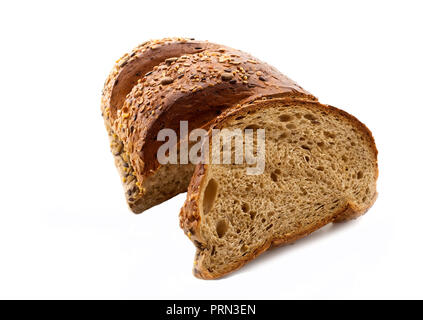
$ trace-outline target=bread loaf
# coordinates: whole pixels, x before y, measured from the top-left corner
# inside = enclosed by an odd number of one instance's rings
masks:
[[[271,247],[289,243],[312,232],[329,223],[349,220],[366,212],[376,200],[376,182],[378,174],[377,151],[371,132],[358,120],[344,111],[318,102],[316,98],[274,68],[244,52],[213,43],[182,38],[147,41],[119,59],[106,81],[102,95],[101,108],[116,164],[122,179],[128,204],[133,212],[139,213],[188,189],[187,198],[180,214],[180,225],[197,248],[194,270],[195,276],[205,279],[219,278],[239,268]],[[198,128],[209,129],[209,139],[214,129],[244,130],[249,129],[265,129],[265,147],[259,152],[257,136],[253,141],[256,145],[256,154],[263,152],[265,161],[261,173],[253,175],[245,174],[251,166],[248,162],[219,164],[210,161],[206,164],[160,164],[156,156],[162,143],[157,137],[161,129],[172,129],[178,133],[181,121],[188,121],[188,131]],[[218,149],[219,156],[228,151],[234,153],[234,148],[226,150]],[[213,138],[207,142],[211,150]],[[220,138],[225,135],[224,130],[219,132]],[[247,147],[244,139],[243,150]],[[180,142],[185,137],[178,136]]]
[[[158,148],[163,142],[157,141],[157,135],[161,128],[173,129],[178,133],[180,121],[185,120],[189,122],[189,130],[200,127],[207,128],[216,116],[228,108],[266,96],[295,97],[314,100],[315,98],[274,68],[243,52],[213,43],[180,38],[169,38],[144,43],[118,60],[114,68],[106,81],[102,97],[102,111],[111,143],[111,148],[122,179],[128,204],[133,212],[139,213],[186,190],[194,169],[192,164],[172,164],[162,165],[158,163],[156,155]]]
[[[292,242],[331,222],[345,221],[365,213],[376,199],[376,180],[378,175],[377,152],[372,134],[362,123],[344,111],[312,101],[287,98],[259,101],[229,110],[217,118],[213,129],[228,129],[265,128],[265,168],[263,173],[258,175],[246,175],[247,164],[212,164],[198,164],[189,187],[186,201],[180,215],[181,227],[197,248],[194,269],[195,276],[205,279],[215,279],[234,271],[270,248]]]

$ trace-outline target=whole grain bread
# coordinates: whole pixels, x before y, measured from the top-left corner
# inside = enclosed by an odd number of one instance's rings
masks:
[[[197,249],[194,265],[194,276],[205,279],[219,278],[237,269],[272,247],[287,244],[316,230],[329,223],[343,221],[358,217],[369,209],[377,198],[376,181],[378,176],[377,151],[371,132],[358,120],[342,110],[313,101],[292,98],[260,100],[228,110],[218,117],[211,129],[228,129],[265,128],[266,160],[264,172],[259,175],[246,175],[247,164],[200,164],[196,166],[188,191],[187,198],[180,214],[180,224],[186,234],[193,242]]]
[[[190,130],[201,127],[206,129],[214,119],[226,109],[264,97],[294,97],[311,100],[315,98],[291,80],[272,67],[243,52],[224,46],[203,41],[181,38],[165,38],[167,39],[149,41],[137,47],[117,61],[104,86],[101,107],[116,165],[123,181],[127,201],[132,211],[139,213],[176,195],[186,191],[194,169],[192,164],[160,165],[155,154],[163,142],[157,141],[157,135],[160,129],[165,128],[173,129],[178,133],[180,120],[188,121]]]

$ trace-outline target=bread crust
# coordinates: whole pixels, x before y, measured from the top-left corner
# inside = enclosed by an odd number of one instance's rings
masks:
[[[316,99],[294,82],[272,67],[241,51],[208,42],[179,38],[168,38],[148,42],[136,48],[129,54],[120,59],[106,81],[101,104],[106,126],[113,144],[122,145],[127,161],[121,164],[121,155],[115,160],[123,180],[130,208],[137,214],[150,206],[136,204],[148,190],[145,190],[145,180],[156,173],[160,166],[157,160],[156,153],[162,142],[157,141],[157,134],[162,127],[179,131],[179,120],[189,120],[189,129],[209,126],[213,119],[226,109],[267,96],[290,96],[309,99]],[[131,181],[129,186],[124,183],[129,174]]]
[[[349,202],[342,208],[332,216],[308,228],[301,229],[297,232],[286,235],[282,238],[275,238],[268,241],[261,247],[241,258],[236,265],[229,266],[225,271],[218,274],[210,273],[201,263],[202,256],[201,254],[207,245],[205,239],[202,239],[200,231],[201,218],[200,207],[200,197],[207,181],[208,168],[208,164],[198,164],[195,169],[191,182],[188,189],[187,198],[180,212],[180,226],[198,249],[195,258],[193,272],[196,277],[203,279],[214,279],[219,278],[238,269],[264,252],[271,248],[288,244],[311,233],[332,222],[336,223],[354,219],[365,213],[373,204],[377,197],[377,192],[368,207],[360,207],[353,203]],[[271,105],[277,102],[281,107],[292,105],[305,105],[320,109],[324,108],[328,112],[333,112],[349,120],[353,124],[356,129],[361,131],[367,137],[367,141],[374,154],[375,160],[375,176],[377,181],[378,174],[377,155],[378,153],[372,133],[368,128],[355,117],[344,111],[329,105],[323,105],[316,101],[302,99],[288,98],[268,98],[267,101],[258,101],[235,108],[229,110],[216,119],[215,123],[210,128],[209,130],[222,128],[226,121],[249,113],[258,111]]]
[[[204,41],[197,41],[193,39],[181,38],[163,38],[165,39],[147,41],[133,49],[130,53],[126,53],[117,61],[105,82],[102,92],[101,105],[101,109],[106,129],[108,133],[112,152],[114,156],[115,163],[122,181],[125,192],[126,199],[130,208],[133,212],[138,213],[149,208],[148,204],[137,201],[144,193],[143,189],[137,179],[135,174],[135,170],[130,163],[130,156],[126,149],[126,146],[115,130],[113,125],[117,119],[117,113],[122,107],[127,96],[139,79],[152,70],[156,65],[161,63],[167,59],[185,54],[200,52],[210,48],[217,48],[221,46]]]

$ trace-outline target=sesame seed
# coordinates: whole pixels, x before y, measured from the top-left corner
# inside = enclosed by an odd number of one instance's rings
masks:
[[[234,76],[230,73],[227,72],[223,73],[222,73],[221,77],[223,81],[230,81],[233,77]]]
[[[164,61],[168,64],[170,64],[178,60],[178,58],[176,57],[171,57],[173,58],[169,58]]]
[[[173,78],[169,77],[165,77],[161,79],[160,84],[165,85],[171,84],[174,81]]]

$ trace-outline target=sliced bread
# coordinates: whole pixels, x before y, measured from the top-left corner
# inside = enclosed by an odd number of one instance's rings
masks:
[[[128,204],[133,212],[139,213],[180,193],[186,191],[194,169],[193,164],[162,164],[158,162],[156,154],[162,142],[157,139],[158,132],[164,128],[179,131],[180,121],[188,121],[190,130],[197,128],[206,128],[221,112],[238,104],[257,99],[263,96],[291,96],[315,99],[294,82],[270,66],[241,51],[208,42],[179,38],[168,38],[144,43],[119,60],[106,81],[103,93],[101,106],[117,167],[122,179]]]
[[[181,226],[197,248],[194,269],[195,276],[205,279],[219,278],[239,268],[270,248],[292,242],[301,237],[305,236],[329,223],[343,221],[358,217],[369,209],[376,199],[376,181],[378,176],[377,151],[371,132],[360,121],[342,110],[316,102],[288,98],[259,101],[229,110],[218,118],[212,128],[217,129],[233,129],[260,128],[265,129],[265,166],[262,174],[246,175],[247,164],[198,164],[188,189],[187,199],[181,211],[180,218]]]

